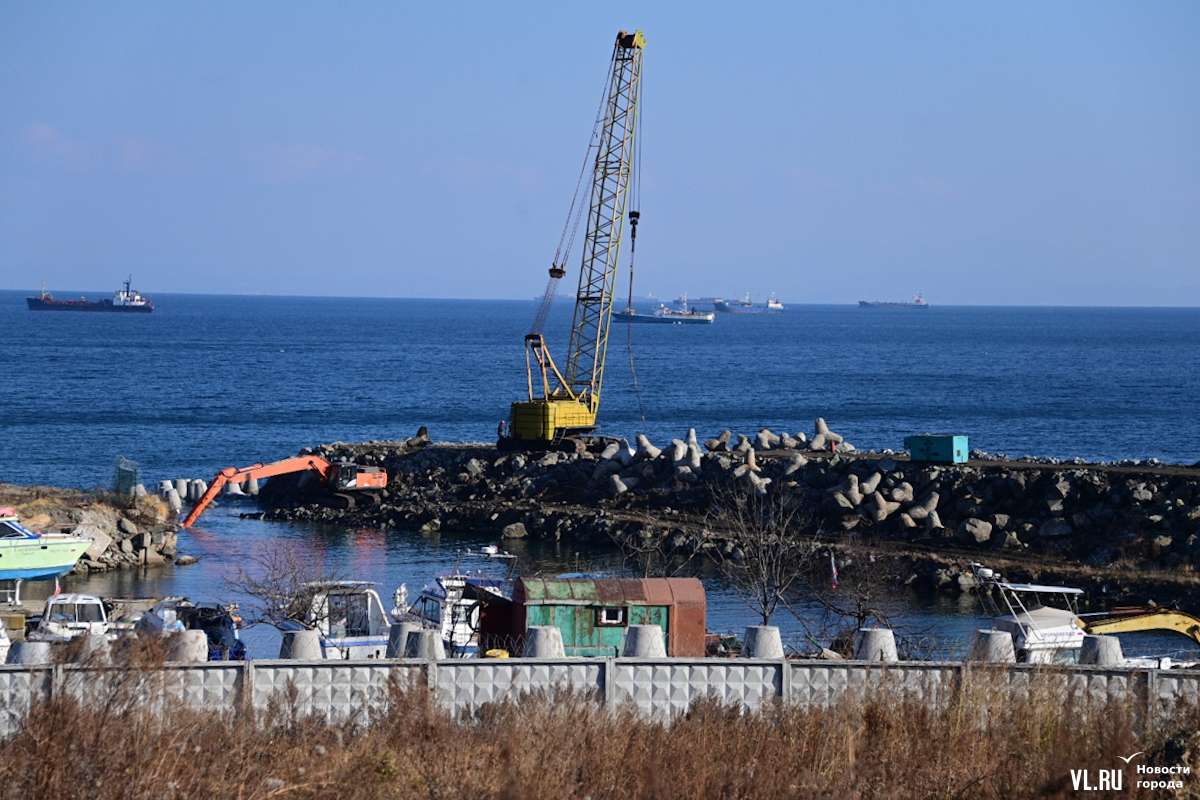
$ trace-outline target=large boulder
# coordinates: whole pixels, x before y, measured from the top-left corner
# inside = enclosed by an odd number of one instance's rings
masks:
[[[527,538],[528,533],[524,524],[520,522],[516,522],[506,526],[502,530],[502,538],[507,539],[518,539]]]
[[[991,523],[977,518],[969,518],[960,523],[957,532],[958,540],[964,544],[979,545],[985,544],[990,541],[993,527]]]

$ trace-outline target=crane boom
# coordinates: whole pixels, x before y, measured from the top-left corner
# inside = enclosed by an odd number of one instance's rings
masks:
[[[615,40],[590,188],[590,204],[573,323],[565,370],[560,371],[549,354],[539,328],[525,337],[529,399],[512,404],[510,440],[542,446],[560,440],[563,436],[593,430],[599,403],[611,316],[614,285],[621,244],[632,169],[641,80],[642,53],[645,43],[642,31],[620,32]],[[557,263],[550,269],[551,282],[562,276],[562,268]]]

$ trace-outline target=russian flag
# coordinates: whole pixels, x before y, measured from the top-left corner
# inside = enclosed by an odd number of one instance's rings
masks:
[[[834,589],[838,588],[839,580],[838,572],[835,560],[832,552],[830,556],[831,580],[831,584]]]

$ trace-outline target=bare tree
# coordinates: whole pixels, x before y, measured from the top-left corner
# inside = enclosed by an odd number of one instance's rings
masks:
[[[696,558],[698,550],[694,548],[683,554],[670,549],[666,540],[667,534],[658,532],[647,526],[636,533],[609,531],[610,538],[619,550],[624,571],[628,574],[643,578],[656,577],[672,577],[687,573],[691,564]],[[650,535],[644,535],[648,530]]]
[[[707,550],[720,572],[747,605],[760,616],[763,625],[768,625],[775,611],[804,586],[806,577],[813,570],[820,545],[813,530],[811,513],[798,494],[777,491],[764,494],[734,484],[717,487],[712,490],[706,524],[709,541]]]
[[[877,555],[865,544],[847,537],[840,544],[823,546],[814,561],[813,567],[795,587],[789,598],[789,608],[805,628],[810,638],[831,641],[834,650],[842,652],[850,648],[854,631],[874,623],[892,628],[894,618],[900,609],[895,606],[895,587],[904,581],[904,570],[896,566],[893,560]],[[797,607],[802,603],[807,613],[801,613]],[[815,606],[817,614],[810,613]]]
[[[261,552],[246,557],[245,564],[239,566],[237,572],[225,581],[231,589],[253,598],[246,609],[247,621],[253,623],[266,622],[273,625],[286,619],[310,625],[321,622],[320,615],[329,613],[330,605],[314,603],[314,591],[317,587],[346,579],[345,575],[316,563],[298,559],[292,550],[284,548],[266,548]]]

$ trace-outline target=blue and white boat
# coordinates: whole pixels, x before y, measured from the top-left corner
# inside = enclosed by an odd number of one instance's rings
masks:
[[[402,586],[397,592],[393,617],[400,622],[412,622],[424,628],[440,631],[447,655],[452,658],[477,658],[482,608],[491,601],[508,602],[511,596],[512,573],[516,557],[493,546],[486,546],[479,552],[462,552],[456,567],[438,574],[433,582],[423,587],[411,605],[407,603],[406,588]],[[499,561],[508,563],[508,574],[502,578],[493,577],[483,569],[471,569],[462,567],[462,556]]]
[[[14,510],[10,508],[0,509],[0,581],[31,580],[56,578],[70,571],[92,543],[91,540],[64,534],[35,532],[20,524]]]

